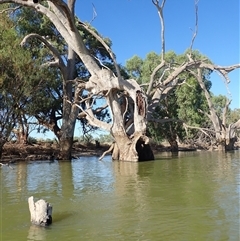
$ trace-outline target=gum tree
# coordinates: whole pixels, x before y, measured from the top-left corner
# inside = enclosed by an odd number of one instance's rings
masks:
[[[76,20],[74,14],[74,8],[75,0],[68,0],[67,3],[61,0],[48,1],[12,0],[0,0],[0,3],[15,3],[25,7],[29,7],[42,14],[47,16],[67,43],[72,52],[69,59],[73,59],[73,54],[76,54],[81,60],[91,76],[86,82],[79,78],[73,78],[72,74],[66,75],[66,87],[74,86],[77,92],[85,91],[88,96],[84,99],[73,99],[67,94],[63,94],[63,100],[74,109],[80,109],[84,118],[92,125],[110,131],[115,141],[111,148],[112,154],[112,158],[124,161],[136,161],[153,159],[153,155],[150,147],[148,143],[149,139],[146,135],[146,130],[147,118],[151,118],[154,111],[160,100],[177,84],[182,81],[180,75],[185,71],[197,74],[198,70],[209,69],[213,71],[217,71],[225,77],[229,71],[239,67],[239,65],[228,67],[224,67],[211,64],[203,60],[195,59],[191,52],[186,56],[186,60],[183,64],[176,66],[168,63],[165,59],[165,49],[164,26],[163,9],[166,1],[164,0],[161,3],[157,0],[151,0],[157,10],[160,17],[162,29],[161,33],[162,55],[161,62],[152,72],[148,88],[145,94],[135,79],[129,79],[123,77],[117,64],[113,53],[100,36],[92,31],[89,25]],[[77,28],[79,24],[88,31],[105,47],[113,61],[115,66],[115,71],[111,70],[91,55],[89,50],[84,43],[83,39]],[[112,114],[112,123],[103,122],[96,118],[95,112],[92,109],[93,100],[100,96],[106,99],[106,103]],[[66,130],[71,134],[72,129],[71,127],[74,123],[75,114],[66,121]],[[196,34],[194,34],[190,48],[191,51]],[[69,65],[66,69],[70,73],[73,65]],[[148,106],[146,95],[151,99],[150,105]],[[158,79],[157,75],[159,71],[163,73]],[[66,145],[72,142],[68,142],[68,135],[66,135]],[[81,106],[84,102],[84,108]]]
[[[65,40],[72,51],[72,57],[68,58],[73,60],[73,54],[76,54],[84,64],[91,76],[87,82],[79,78],[74,78],[69,72],[72,65],[67,66],[66,82],[65,83],[67,89],[73,84],[76,90],[75,94],[79,93],[84,90],[87,94],[87,98],[83,100],[76,98],[74,102],[69,94],[63,94],[63,101],[74,109],[80,108],[82,115],[90,124],[110,131],[115,140],[113,147],[113,159],[117,159],[125,161],[133,161],[153,159],[152,153],[148,143],[148,139],[145,134],[146,130],[146,125],[147,103],[145,100],[145,96],[137,82],[133,79],[124,79],[121,75],[120,70],[117,64],[113,53],[100,36],[94,33],[88,25],[81,22],[75,22],[74,9],[75,0],[70,0],[66,3],[60,0],[54,1],[47,1],[36,3],[29,1],[17,0],[11,1],[1,0],[0,3],[15,3],[23,6],[32,8],[48,17]],[[76,26],[80,25],[93,34],[102,44],[108,51],[114,62],[115,68],[114,72],[105,66],[101,66],[101,63],[92,56],[83,41],[83,39]],[[97,119],[95,114],[92,110],[92,100],[99,96],[104,97],[109,108],[112,114],[112,123],[103,122]],[[65,112],[69,120],[65,122],[66,130],[64,133],[66,141],[65,146],[69,145],[68,137],[72,129],[77,111],[69,113]],[[83,102],[86,108],[81,107]]]

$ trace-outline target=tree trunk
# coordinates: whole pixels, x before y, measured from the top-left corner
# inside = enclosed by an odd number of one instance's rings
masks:
[[[67,81],[75,78],[76,70],[76,55],[73,49],[68,45],[68,50],[67,73],[65,75],[63,81],[63,90],[65,99],[63,101],[63,115],[61,131],[60,146],[60,158],[63,160],[71,160],[71,156],[73,141],[74,132],[76,120],[79,111],[77,107],[72,105],[68,101],[72,102],[73,98],[73,87],[72,83],[68,83]],[[73,1],[68,1],[68,7],[73,17],[74,15],[74,6],[75,0],[71,0]]]
[[[225,151],[226,145],[226,140],[224,138],[221,138],[217,139],[217,147],[219,151]]]
[[[225,151],[230,151],[234,150],[234,145],[236,141],[236,138],[232,138],[228,140],[227,141],[225,147]]]
[[[146,136],[138,135],[135,134],[136,137],[131,138],[126,135],[124,135],[121,133],[114,133],[115,142],[112,154],[112,159],[115,160],[125,161],[136,162],[141,161],[154,160],[154,156],[151,148],[148,142],[148,138]]]
[[[237,140],[236,133],[236,129],[240,128],[239,127],[238,124],[239,126],[240,121],[235,122],[237,123],[230,124],[226,130],[226,138],[225,147],[225,151],[229,151],[234,150],[234,145]]]
[[[0,139],[0,160],[2,157],[3,147],[5,143],[6,142],[2,142]]]
[[[19,129],[16,135],[17,135],[17,143],[22,144],[27,144],[28,140],[28,135],[27,131],[25,132],[24,130],[20,129]]]
[[[170,145],[171,152],[178,152],[178,144],[177,140],[173,138],[169,138],[168,141]]]
[[[31,217],[31,222],[36,225],[45,226],[47,226],[51,224],[52,222],[52,206],[44,200],[42,199],[38,200],[35,204],[34,201],[33,196],[32,196],[28,198],[29,209]]]
[[[71,160],[72,156],[72,149],[73,141],[73,137],[71,136],[72,137],[67,137],[61,138],[59,143],[60,145],[60,152],[58,158],[60,160]]]

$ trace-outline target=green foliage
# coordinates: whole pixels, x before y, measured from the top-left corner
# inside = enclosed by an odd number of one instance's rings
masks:
[[[141,84],[148,83],[150,79],[151,74],[156,66],[159,64],[160,64],[161,59],[159,58],[161,57],[156,54],[157,53],[151,52],[148,55],[147,53],[146,59],[143,60],[139,57],[135,55],[136,56],[134,56],[126,62],[126,68],[128,72],[131,77],[136,79],[140,85]]]
[[[206,121],[206,116],[200,113],[200,111],[204,112],[208,112],[208,107],[205,96],[200,87],[196,79],[195,79],[191,76],[189,76],[186,81],[186,84],[182,85],[177,88],[176,94],[177,102],[179,106],[178,113],[178,117],[184,122],[189,124],[187,125],[197,126],[199,127],[203,125]]]
[[[233,110],[230,110],[230,112],[228,116],[227,121],[229,124],[237,122],[240,118],[240,109],[238,108],[237,108]]]
[[[195,79],[187,72],[183,72],[178,76],[182,81],[180,81],[180,85],[176,86],[173,90],[169,92],[165,99],[161,100],[158,107],[155,110],[154,115],[154,119],[159,120],[164,120],[162,124],[157,122],[148,124],[148,133],[157,143],[164,139],[171,140],[176,139],[177,136],[182,139],[186,138],[182,123],[184,122],[193,126],[206,126],[210,124],[205,115],[201,114],[199,111],[208,112],[208,106],[203,92],[196,79]],[[153,70],[161,63],[161,56],[156,54],[157,53],[150,52],[144,60],[136,56],[127,61],[126,68],[129,74],[137,79],[140,84],[148,83]],[[164,74],[163,82],[169,75],[169,74],[174,68],[179,66],[188,60],[186,54],[190,52],[187,50],[183,55],[177,55],[172,51],[166,52],[165,57],[166,67],[157,72],[158,73],[154,76],[156,81]],[[210,71],[205,70],[203,73],[206,87],[209,91],[211,87],[211,82],[209,81]],[[197,62],[197,60],[208,59],[197,51],[193,51],[192,56]],[[188,138],[193,138],[197,132],[196,130],[190,130]],[[166,119],[171,119],[172,121],[167,122]]]
[[[216,96],[212,94],[212,100],[213,106],[218,116],[220,117],[222,114],[227,102],[227,97],[222,95],[218,95]]]
[[[17,120],[21,114],[22,109],[22,105],[26,104],[25,92],[26,94],[26,86],[32,79],[27,77],[28,73],[32,72],[36,67],[31,63],[31,59],[27,52],[20,48],[19,41],[13,27],[13,24],[5,14],[1,14],[0,17],[0,114],[0,139],[4,139],[6,141],[10,135],[12,130],[16,124]]]

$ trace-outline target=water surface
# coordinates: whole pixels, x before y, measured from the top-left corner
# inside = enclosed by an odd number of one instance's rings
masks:
[[[197,152],[181,153],[177,156],[172,157],[170,153],[160,154],[155,161],[138,163],[118,162],[112,162],[108,156],[100,163],[96,157],[82,157],[71,162],[44,161],[28,162],[21,162],[13,165],[14,170],[3,166],[0,170],[0,199],[1,203],[0,216],[0,241],[50,240],[65,241],[94,240],[98,241],[105,240],[139,240],[143,241],[162,240],[212,241],[227,240],[235,241],[239,240],[239,210],[240,176],[239,172],[240,152],[236,151],[231,153],[207,152]],[[29,196],[34,196],[36,200],[42,197],[53,205],[53,223],[48,229],[31,225],[27,200]]]

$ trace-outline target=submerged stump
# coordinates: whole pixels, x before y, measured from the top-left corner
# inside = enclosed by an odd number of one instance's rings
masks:
[[[41,199],[36,202],[34,202],[34,200],[33,196],[32,196],[28,198],[29,209],[31,216],[31,220],[32,224],[43,226],[47,226],[51,224],[52,222],[52,207],[49,203],[42,199]]]

